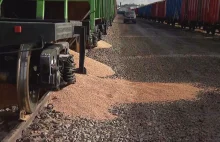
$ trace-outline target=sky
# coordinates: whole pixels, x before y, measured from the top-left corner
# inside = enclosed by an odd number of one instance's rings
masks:
[[[130,4],[128,3],[142,4],[146,4],[151,3],[157,1],[161,1],[159,0],[117,0],[117,1],[119,5],[121,1],[123,5],[124,4],[128,4],[126,3]]]

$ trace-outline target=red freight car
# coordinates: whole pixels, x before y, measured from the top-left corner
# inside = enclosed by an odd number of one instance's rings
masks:
[[[138,17],[138,8],[135,9],[135,13]]]
[[[208,33],[212,32],[212,34],[215,34],[216,29],[218,28],[217,25],[218,23],[219,25],[220,19],[220,0],[202,0],[201,5],[201,22],[204,27],[204,28],[207,32]]]
[[[153,20],[157,20],[156,19],[158,12],[158,7],[157,2],[156,2],[152,4],[151,13],[151,17]]]
[[[166,12],[166,2],[164,1],[159,1],[161,2],[156,2],[152,4],[151,15],[153,17],[150,17],[154,20],[163,21],[165,20]]]
[[[189,26],[190,29],[195,29],[196,26],[199,19],[199,2],[202,0],[182,0],[181,15],[181,26],[184,27]]]
[[[162,2],[157,2],[158,11],[157,14],[158,14],[157,17],[158,21],[163,22],[164,22],[166,15],[166,1],[160,1]]]

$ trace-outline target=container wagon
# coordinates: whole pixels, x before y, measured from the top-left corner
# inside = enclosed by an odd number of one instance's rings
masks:
[[[0,109],[14,105],[18,106],[20,114],[20,119],[24,121],[25,114],[30,114],[34,112],[40,97],[48,91],[55,90],[59,90],[71,84],[74,84],[76,80],[74,73],[85,73],[84,62],[86,44],[91,37],[97,36],[98,29],[103,30],[101,27],[104,25],[105,27],[109,26],[114,18],[115,12],[115,0],[74,0],[70,1],[66,0],[58,0],[54,1],[50,0],[0,0],[1,13],[0,14],[0,62],[0,83],[1,95]],[[79,68],[75,69],[74,57],[69,53],[69,49],[77,49],[78,46],[80,54]]]
[[[175,25],[175,23],[179,23],[180,21],[181,10],[182,0],[166,0],[166,22],[169,24]]]

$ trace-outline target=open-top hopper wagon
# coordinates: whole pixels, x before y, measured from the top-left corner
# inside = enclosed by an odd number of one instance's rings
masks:
[[[75,72],[85,73],[84,63],[85,51],[86,46],[95,46],[98,38],[100,38],[101,32],[106,34],[106,30],[109,25],[111,25],[115,15],[116,0],[0,0],[0,83],[0,109],[15,105],[19,106],[20,118],[23,119],[25,115],[34,112],[40,97],[46,92],[52,90],[59,90],[68,85],[74,84],[76,80],[74,74]],[[80,52],[80,62],[79,69],[75,69],[74,57],[69,53],[69,49],[74,49]]]

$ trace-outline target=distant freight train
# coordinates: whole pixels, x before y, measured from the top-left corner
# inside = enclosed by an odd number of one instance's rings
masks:
[[[207,33],[211,33],[210,32],[215,35],[216,29],[220,30],[220,0],[164,0],[162,1],[161,1],[150,4],[140,7],[135,10],[138,17],[156,21],[160,22],[164,22],[165,21],[169,24],[175,25],[176,23],[180,24],[182,28],[190,27],[188,28],[192,30],[193,30],[198,27],[203,27],[203,28]]]

